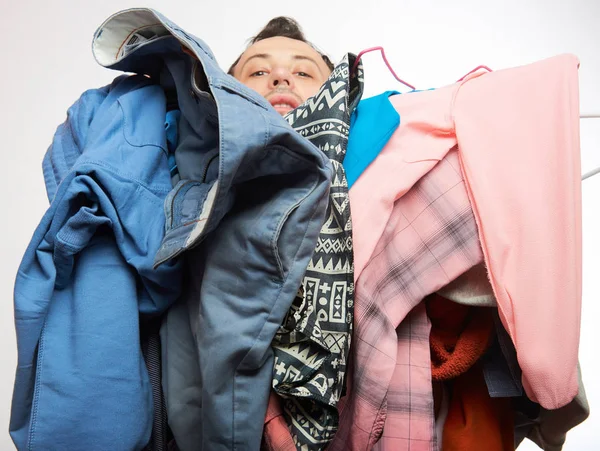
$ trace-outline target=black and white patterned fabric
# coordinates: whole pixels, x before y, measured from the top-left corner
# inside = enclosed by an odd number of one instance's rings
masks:
[[[272,388],[283,398],[283,412],[298,450],[324,449],[331,440],[337,429],[338,421],[337,404],[344,392],[346,368],[352,332],[354,279],[353,262],[352,227],[346,175],[342,164],[347,147],[351,113],[358,103],[362,94],[362,64],[351,76],[350,69],[356,56],[348,54],[334,69],[329,78],[318,93],[287,115],[286,119],[295,130],[322,150],[331,161],[334,169],[326,220],[321,229],[317,244],[298,293],[273,342],[275,357]]]

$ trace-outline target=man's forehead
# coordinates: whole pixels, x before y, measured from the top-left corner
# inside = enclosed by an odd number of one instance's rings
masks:
[[[312,59],[318,64],[322,58],[318,52],[308,44],[302,41],[285,37],[278,36],[261,40],[253,44],[244,52],[240,61],[242,64],[248,59],[256,56],[265,57],[273,57],[277,58],[282,57],[287,57],[291,58],[298,57],[304,57]]]

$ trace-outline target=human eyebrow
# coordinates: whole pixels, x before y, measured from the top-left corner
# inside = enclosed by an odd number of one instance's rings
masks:
[[[302,55],[293,55],[292,59],[293,58],[295,60],[301,60],[308,61],[314,64],[321,75],[322,75],[322,72],[317,62],[312,58],[308,56]]]
[[[260,54],[255,54],[249,57],[244,63],[240,69],[240,73],[248,63],[250,61],[253,59],[261,58],[262,59],[267,59],[271,57],[271,55],[266,53],[258,53]]]

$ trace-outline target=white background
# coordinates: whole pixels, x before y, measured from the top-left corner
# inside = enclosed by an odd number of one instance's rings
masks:
[[[393,67],[401,77],[422,89],[450,84],[477,65],[484,64],[496,69],[525,64],[564,52],[575,53],[581,59],[580,78],[581,112],[600,114],[600,0],[416,0],[312,1],[239,0],[153,1],[145,3],[111,0],[88,0],[18,1],[0,0],[0,87],[2,91],[0,114],[0,212],[0,451],[15,449],[7,432],[16,358],[12,302],[14,278],[22,255],[47,205],[40,162],[58,124],[64,120],[67,109],[85,89],[106,85],[118,74],[96,65],[91,53],[90,44],[95,29],[111,14],[127,7],[151,6],[209,44],[221,65],[226,69],[243,49],[246,40],[275,15],[291,15],[302,24],[308,37],[337,61],[347,52],[357,53],[368,46],[383,45]],[[569,434],[565,450],[598,450],[600,438],[600,358],[598,348],[600,340],[600,174],[583,183],[583,318],[580,355],[584,380],[592,412],[588,420]],[[581,126],[582,172],[600,165],[600,119],[582,119]],[[364,56],[366,76],[365,97],[390,89],[403,89],[388,73],[379,54]],[[530,442],[521,445],[522,450],[538,449]]]

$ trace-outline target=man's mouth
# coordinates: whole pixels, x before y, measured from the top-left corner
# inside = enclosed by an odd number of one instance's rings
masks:
[[[268,99],[271,104],[278,113],[284,114],[296,108],[300,103],[294,96],[286,94],[278,94],[272,96]]]
[[[274,104],[273,106],[276,111],[281,114],[284,113],[286,113],[294,109],[294,107],[288,104],[282,103],[277,103],[279,104]]]

